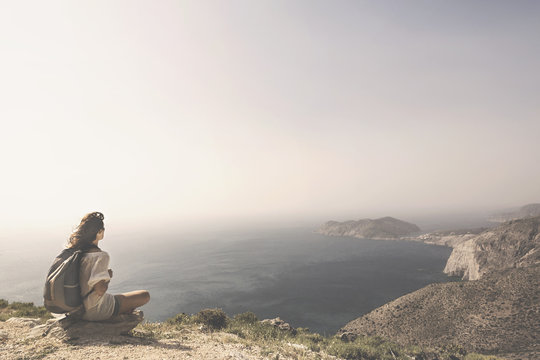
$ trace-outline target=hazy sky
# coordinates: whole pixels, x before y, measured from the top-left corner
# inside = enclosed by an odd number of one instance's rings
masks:
[[[104,211],[107,220],[125,224],[178,223],[217,219],[250,219],[258,217],[316,217],[337,219],[451,209],[499,208],[540,201],[540,1],[198,1],[13,1],[0,4],[0,106],[1,206],[0,221],[1,229],[76,223],[87,211]]]

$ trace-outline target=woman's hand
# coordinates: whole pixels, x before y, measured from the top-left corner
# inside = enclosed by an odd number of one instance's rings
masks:
[[[104,280],[100,280],[94,287],[94,291],[100,296],[104,295],[106,292],[108,288],[108,281]]]

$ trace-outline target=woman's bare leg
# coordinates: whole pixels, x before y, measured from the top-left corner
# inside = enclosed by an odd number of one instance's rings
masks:
[[[138,291],[133,291],[117,295],[113,295],[118,299],[120,305],[118,314],[124,314],[131,313],[134,309],[143,305],[147,303],[150,299],[150,295],[148,291],[144,290],[136,290]]]

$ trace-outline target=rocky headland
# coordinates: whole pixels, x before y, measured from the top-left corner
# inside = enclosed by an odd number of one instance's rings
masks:
[[[341,222],[329,221],[323,224],[316,232],[331,236],[347,236],[370,239],[419,241],[429,244],[452,247],[453,250],[444,269],[445,273],[452,276],[458,276],[465,280],[478,280],[484,273],[509,268],[526,266],[540,262],[540,216],[535,216],[510,221],[493,228],[482,227],[470,229],[439,231],[417,235],[420,230],[416,225],[390,217],[386,217],[374,220],[368,219]]]
[[[315,232],[331,236],[349,236],[359,238],[371,239],[390,240],[400,239],[401,237],[414,235],[421,231],[419,227],[414,224],[410,223],[391,217],[385,217],[377,219],[369,219],[351,220],[343,222],[333,221],[329,221],[320,226]]]

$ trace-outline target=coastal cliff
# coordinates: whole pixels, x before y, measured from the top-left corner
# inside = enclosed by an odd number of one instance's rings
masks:
[[[414,224],[390,217],[385,217],[377,219],[361,219],[356,221],[352,220],[343,222],[329,221],[323,224],[316,232],[326,235],[333,236],[348,236],[360,238],[385,240],[390,239],[398,239],[404,236],[409,236],[414,234],[420,232],[420,228]]]
[[[510,268],[529,266],[540,262],[540,217],[533,217],[507,222],[493,229],[487,230],[476,236],[456,245],[453,250],[447,262],[444,272],[454,276],[460,276],[465,280],[478,280],[485,274],[494,271]]]
[[[480,278],[480,268],[479,264],[476,260],[476,253],[478,248],[474,238],[457,245],[452,252],[443,271],[445,273],[452,276],[459,276],[464,280],[476,280]]]

